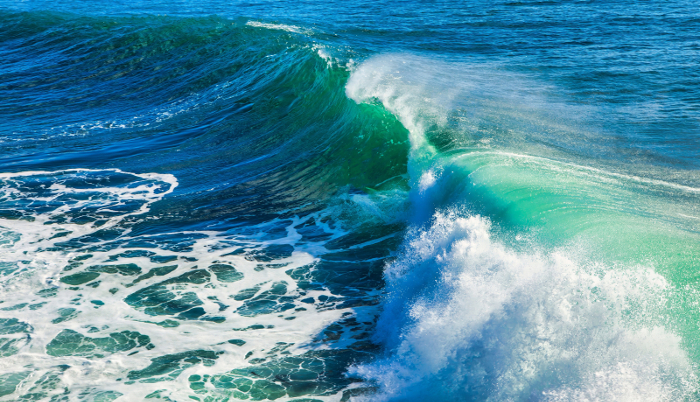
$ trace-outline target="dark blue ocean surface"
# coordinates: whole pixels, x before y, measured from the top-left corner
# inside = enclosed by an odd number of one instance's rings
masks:
[[[694,401],[700,399],[700,282],[700,9],[692,2],[551,1],[397,2],[47,1],[0,2],[0,401],[262,400],[329,401]]]

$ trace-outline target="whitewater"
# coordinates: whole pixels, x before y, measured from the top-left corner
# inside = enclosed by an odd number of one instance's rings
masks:
[[[699,78],[696,73],[698,13],[690,2],[636,4],[583,2],[370,3],[366,2],[96,2],[75,1],[64,4],[39,1],[0,5],[0,401],[188,401],[278,400],[289,401],[692,401],[700,399],[700,290],[697,273],[700,253]]]

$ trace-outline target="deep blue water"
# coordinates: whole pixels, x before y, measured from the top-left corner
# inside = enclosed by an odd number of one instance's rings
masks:
[[[367,2],[75,1],[63,3],[35,0],[0,4],[0,400],[65,401],[200,400],[582,401],[699,400],[700,112],[700,9],[692,2],[508,1]]]

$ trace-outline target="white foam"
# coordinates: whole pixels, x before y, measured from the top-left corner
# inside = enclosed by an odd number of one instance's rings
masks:
[[[27,339],[19,344],[19,352],[2,360],[4,372],[32,371],[12,394],[0,400],[12,400],[42,384],[42,376],[55,372],[58,365],[71,366],[59,377],[56,387],[44,390],[50,395],[59,395],[65,386],[73,399],[81,392],[93,389],[120,392],[123,400],[141,400],[156,390],[175,400],[187,400],[193,393],[187,379],[191,374],[214,375],[250,366],[249,359],[262,358],[281,341],[294,344],[286,350],[294,355],[331,346],[311,343],[315,336],[348,310],[331,308],[319,309],[310,304],[305,309],[249,317],[235,312],[246,302],[231,298],[243,289],[258,288],[257,294],[270,290],[275,282],[286,281],[286,296],[305,297],[333,296],[328,290],[301,290],[285,271],[313,265],[326,250],[323,244],[346,234],[342,229],[323,223],[327,212],[281,221],[274,220],[249,229],[248,235],[210,231],[183,232],[133,236],[130,232],[131,221],[146,214],[154,203],[171,193],[178,184],[173,175],[151,173],[137,174],[115,170],[72,169],[54,172],[28,172],[0,174],[0,205],[23,205],[27,220],[0,219],[0,262],[15,263],[19,268],[3,277],[4,283],[0,291],[0,318],[17,318],[34,328],[31,334],[14,334],[9,337]],[[213,279],[200,284],[188,283],[167,285],[167,289],[180,297],[194,291],[207,315],[225,317],[226,321],[179,320],[177,328],[154,325],[173,316],[149,314],[144,308],[130,305],[125,301],[126,296],[152,285],[197,269],[206,269],[216,263],[233,265],[244,278],[228,283]],[[47,356],[46,347],[62,330],[72,330],[89,337],[103,338],[114,332],[135,331],[149,336],[156,348],[149,350],[144,348],[110,354],[102,358],[83,356]],[[126,386],[126,373],[147,367],[155,357],[198,349],[225,352],[210,366],[195,365],[172,378],[166,386],[160,381],[148,381]],[[137,264],[142,274],[165,265],[178,265],[172,272],[129,285],[137,277],[102,273],[94,286],[73,287],[59,281],[60,277],[83,271],[85,267],[117,264]],[[291,255],[262,263],[251,257],[251,253],[275,245],[293,245],[295,250]],[[119,234],[115,239],[94,240],[82,246],[65,248],[60,243],[77,239],[107,228]],[[307,241],[294,228],[312,221],[329,236],[323,241]],[[70,220],[79,216],[79,211],[87,211],[96,216],[107,212],[101,222],[77,223]],[[286,226],[286,235],[265,241],[267,227]],[[67,308],[74,309],[75,317],[61,322],[52,322]],[[175,251],[168,248],[167,239],[174,236],[178,245],[189,244],[189,248]],[[117,174],[121,177],[120,185],[99,185]],[[54,296],[43,297],[36,292],[48,288],[57,290]],[[173,262],[162,263],[152,260],[152,256],[176,258]],[[80,265],[67,272],[63,269],[80,257]],[[245,340],[244,347],[225,342],[233,338]],[[30,180],[42,180],[36,191],[27,186]],[[266,327],[259,330],[239,330],[258,323]],[[124,256],[124,252],[153,253],[148,256]],[[338,400],[340,395],[326,395],[316,399]],[[117,213],[113,211],[128,204],[132,207]],[[229,306],[221,312],[222,304]]]
[[[117,169],[100,170],[80,169],[71,169],[55,172],[35,171],[0,174],[0,202],[16,209],[19,202],[25,207],[23,213],[26,219],[0,219],[0,228],[6,237],[13,233],[17,235],[11,247],[5,247],[0,254],[0,261],[10,262],[21,261],[30,256],[32,261],[21,263],[31,269],[47,283],[52,283],[54,277],[71,257],[60,252],[46,251],[40,254],[35,251],[50,249],[57,243],[75,239],[97,231],[116,227],[127,218],[144,214],[150,210],[150,206],[172,192],[178,184],[173,175],[148,173],[144,174],[127,173]],[[102,174],[109,175],[119,174],[132,177],[133,181],[128,185],[116,187],[98,187],[68,188],[62,182],[79,179],[83,174]],[[99,222],[75,223],[69,218],[62,222],[51,221],[71,213],[79,215],[84,211],[86,215],[94,215]],[[41,175],[46,182],[39,187],[45,192],[40,196],[33,192],[25,190],[25,180],[41,179]],[[132,206],[131,210],[114,214],[111,209],[125,206],[129,202]]]
[[[281,24],[266,23],[258,21],[247,21],[246,25],[254,27],[263,28],[273,30],[279,30],[286,31],[291,33],[295,33],[309,35],[314,34],[313,30],[293,25]]]
[[[378,328],[377,338],[387,346],[388,355],[375,363],[355,368],[353,373],[378,381],[382,393],[371,400],[410,400],[419,396],[435,400],[481,399],[486,400],[520,400],[533,398],[544,400],[682,400],[691,396],[697,383],[692,366],[682,347],[680,338],[664,328],[658,315],[670,289],[663,277],[646,267],[617,268],[579,265],[563,252],[519,254],[492,240],[488,220],[477,216],[463,216],[453,213],[436,215],[431,228],[410,235],[404,255],[386,269],[388,298]]]
[[[326,46],[319,44],[314,44],[311,48],[324,60],[330,69],[334,64],[339,64],[339,60],[333,57],[329,52]]]

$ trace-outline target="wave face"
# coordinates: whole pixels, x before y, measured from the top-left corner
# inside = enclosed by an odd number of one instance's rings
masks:
[[[315,3],[129,2],[37,2],[0,5],[0,401],[130,401],[134,400],[455,401],[697,401],[700,348],[697,274],[700,239],[697,95],[700,89],[692,61],[699,16],[692,3],[607,4],[604,10],[592,3],[516,2],[405,4],[402,12],[385,3]]]
[[[386,356],[372,363],[355,367],[353,373],[379,382],[381,391],[372,400],[613,400],[693,400],[696,396],[697,378],[692,358],[677,331],[686,326],[685,316],[694,310],[687,302],[698,294],[685,285],[698,249],[695,222],[686,223],[696,207],[698,188],[622,173],[607,165],[607,170],[582,166],[586,156],[570,156],[571,163],[551,159],[557,154],[527,138],[499,138],[500,134],[523,126],[523,118],[511,98],[495,103],[491,94],[484,97],[472,82],[495,81],[523,87],[514,77],[474,68],[457,70],[454,65],[398,55],[370,59],[353,73],[347,85],[347,95],[359,102],[378,101],[397,116],[410,133],[411,149],[408,167],[413,225],[396,260],[386,266],[387,294],[374,339],[387,347]],[[501,129],[476,138],[469,131],[454,128],[474,113],[489,115],[492,107],[498,107]],[[460,106],[461,98],[479,106],[477,113]],[[562,136],[576,136],[576,130],[563,127]],[[446,135],[461,145],[440,144]],[[580,139],[566,140],[573,148]],[[653,249],[653,257],[640,250]]]

